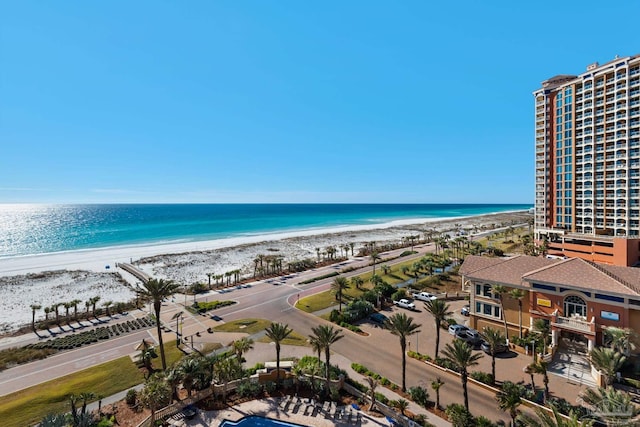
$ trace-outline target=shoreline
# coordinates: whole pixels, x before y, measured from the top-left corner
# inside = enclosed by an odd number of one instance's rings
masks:
[[[83,265],[82,259],[96,258],[97,253],[107,263],[98,267],[94,261],[85,266],[93,271],[104,271],[104,265],[117,262],[127,262],[134,258],[139,258],[197,251],[206,251],[287,239],[380,230],[386,230],[392,228],[403,228],[422,224],[426,225],[453,221],[458,221],[491,216],[517,214],[527,214],[525,210],[513,210],[466,216],[400,219],[379,223],[346,225],[326,227],[296,229],[289,231],[278,231],[241,235],[216,239],[181,239],[169,241],[119,245],[93,248],[87,248],[52,252],[0,257],[0,277],[10,274],[20,274],[47,271],[42,268],[51,268],[68,264],[69,258],[73,256],[81,261],[70,261],[71,265]],[[57,257],[60,261],[56,262]]]
[[[379,243],[398,242],[405,236],[419,234],[423,240],[425,231],[432,229],[441,232],[453,229],[455,223],[468,230],[495,225],[521,223],[531,216],[525,210],[463,217],[410,220],[400,220],[384,224],[338,227],[261,235],[238,238],[131,247],[131,246],[26,256],[0,260],[0,300],[4,309],[0,311],[0,330],[10,330],[31,322],[31,305],[36,303],[45,307],[75,299],[86,300],[95,296],[101,296],[101,303],[106,301],[123,302],[131,300],[134,295],[125,283],[133,284],[137,282],[129,274],[115,268],[115,263],[132,263],[151,276],[175,281],[181,284],[207,283],[208,274],[221,274],[239,268],[244,276],[253,274],[253,261],[259,254],[277,254],[282,256],[285,264],[290,261],[308,258],[317,259],[317,249],[323,250],[330,246],[341,248],[350,243],[355,243],[355,252],[367,242],[375,241]],[[36,319],[44,319],[43,310],[36,312]]]

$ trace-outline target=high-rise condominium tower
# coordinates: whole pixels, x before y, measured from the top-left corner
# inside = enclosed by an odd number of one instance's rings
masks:
[[[592,64],[580,75],[558,75],[542,82],[542,88],[535,91],[535,222],[536,238],[546,243],[550,255],[576,257],[608,264],[632,266],[640,263],[640,55],[613,59],[604,65]]]

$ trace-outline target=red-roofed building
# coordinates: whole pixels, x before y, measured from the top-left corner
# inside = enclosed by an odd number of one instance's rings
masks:
[[[522,299],[522,327],[524,332],[530,330],[535,319],[543,319],[552,326],[552,345],[556,345],[561,336],[577,337],[587,342],[589,351],[595,344],[603,344],[603,328],[611,326],[640,330],[640,269],[596,264],[579,258],[561,260],[520,255],[510,258],[494,258],[489,261],[477,256],[468,256],[460,269],[464,289],[470,291],[470,325],[479,331],[488,326],[502,328],[506,319],[510,338],[519,335],[519,302],[507,294],[503,296],[504,313],[501,312],[500,301],[491,293],[494,285],[503,285],[507,290],[520,289],[525,293]]]

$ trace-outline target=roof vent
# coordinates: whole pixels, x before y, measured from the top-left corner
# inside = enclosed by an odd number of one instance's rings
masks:
[[[593,63],[587,66],[587,71],[590,71],[598,67],[599,65],[598,61]]]

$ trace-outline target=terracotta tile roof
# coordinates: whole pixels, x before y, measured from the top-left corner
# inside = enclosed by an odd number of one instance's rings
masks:
[[[468,255],[465,259],[459,270],[459,274],[466,275],[474,271],[478,270],[501,263],[506,259],[504,258],[491,257],[472,255]]]
[[[562,262],[558,260],[522,255],[507,259],[501,259],[501,262],[478,269],[468,273],[469,278],[483,280],[491,282],[497,282],[509,285],[522,285],[524,275],[542,268],[546,267]]]
[[[577,258],[573,258],[561,261],[555,264],[524,275],[523,279],[529,282],[537,281],[556,284],[562,286],[590,290],[638,296],[640,292],[634,291],[634,287],[639,290],[640,276],[631,267],[615,267],[596,264]]]

